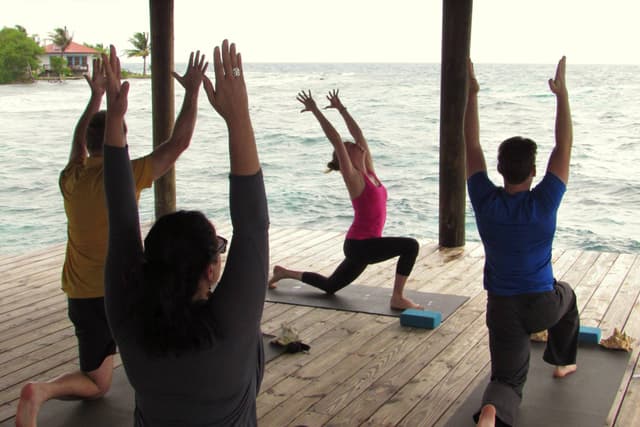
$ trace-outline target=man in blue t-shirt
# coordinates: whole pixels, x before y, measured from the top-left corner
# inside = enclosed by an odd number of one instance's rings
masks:
[[[479,125],[477,99],[479,88],[470,60],[469,67],[468,94],[464,128],[466,151],[468,191],[485,251],[484,286],[488,294],[486,319],[489,332],[491,359],[491,379],[485,390],[481,409],[474,417],[479,426],[510,426],[514,424],[529,366],[531,333],[548,330],[548,341],[543,360],[555,366],[553,376],[562,377],[575,372],[579,322],[575,294],[569,285],[554,279],[551,254],[557,213],[568,179],[572,140],[572,123],[567,89],[565,83],[565,56],[558,63],[555,78],[549,80],[550,89],[555,94],[557,104],[555,130],[556,143],[552,151],[544,178],[532,189],[533,178],[536,174],[536,143],[529,139],[517,136],[501,142],[498,153],[498,171],[503,177],[504,187],[497,187],[488,178],[486,165],[479,139]]]

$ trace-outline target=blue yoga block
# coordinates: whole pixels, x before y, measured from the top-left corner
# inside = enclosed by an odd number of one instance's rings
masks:
[[[580,326],[579,331],[579,342],[599,344],[601,337],[601,332],[600,328],[584,326]]]
[[[441,314],[440,312],[412,309],[406,309],[401,313],[400,320],[401,325],[420,328],[433,329],[437,327],[441,322]]]

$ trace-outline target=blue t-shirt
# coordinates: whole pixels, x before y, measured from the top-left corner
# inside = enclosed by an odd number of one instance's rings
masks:
[[[553,289],[554,280],[551,260],[552,244],[556,226],[557,211],[567,186],[555,175],[548,172],[539,184],[531,190],[509,195],[502,187],[495,186],[484,171],[475,174],[468,179],[468,192],[475,214],[477,226],[485,249],[484,288],[491,294],[505,296],[529,293],[545,292]]]

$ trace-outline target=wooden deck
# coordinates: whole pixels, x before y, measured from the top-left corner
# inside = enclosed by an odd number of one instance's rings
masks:
[[[303,341],[312,345],[310,354],[283,355],[268,364],[257,405],[260,426],[310,425],[353,426],[442,426],[487,371],[489,359],[487,332],[484,321],[486,297],[482,287],[483,248],[477,243],[470,243],[463,249],[439,250],[436,243],[423,242],[408,288],[431,292],[464,295],[471,298],[436,330],[420,330],[401,327],[397,318],[270,303],[265,304],[263,328],[266,333],[276,333],[282,323],[290,323],[299,331]],[[66,313],[66,298],[59,288],[59,277],[64,255],[64,244],[22,255],[0,257],[0,423],[14,416],[20,389],[26,381],[47,379],[77,368],[76,340]],[[605,337],[617,326],[633,337],[640,337],[640,254],[624,254],[555,249],[554,254],[555,276],[569,282],[576,291],[583,324],[602,328]],[[329,273],[340,259],[343,234],[323,231],[279,228],[271,230],[271,262],[275,264]],[[637,348],[632,354],[628,368],[608,417],[608,425],[627,427],[640,425],[640,379],[632,376],[639,371]],[[395,267],[392,261],[369,267],[356,283],[390,288]],[[220,228],[221,235],[230,235],[229,226]]]

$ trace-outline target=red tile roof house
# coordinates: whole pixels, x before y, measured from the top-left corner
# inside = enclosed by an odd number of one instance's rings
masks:
[[[62,55],[66,58],[68,66],[72,71],[74,75],[80,75],[86,73],[90,73],[91,69],[91,59],[100,53],[96,50],[91,48],[74,42],[71,42]],[[50,60],[51,56],[60,56],[60,48],[53,44],[49,44],[44,47],[45,52],[40,57],[44,74],[49,74],[51,69]]]

